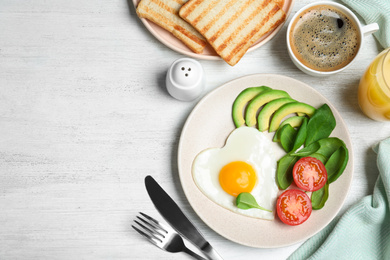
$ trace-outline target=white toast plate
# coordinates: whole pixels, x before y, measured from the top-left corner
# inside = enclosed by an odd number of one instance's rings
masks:
[[[150,33],[162,43],[173,50],[177,52],[193,58],[208,60],[219,60],[221,59],[215,51],[208,45],[201,54],[198,54],[189,49],[189,48],[178,39],[170,33],[164,29],[150,21],[144,18],[140,18],[142,22]],[[273,38],[280,30],[283,27],[284,23],[282,23],[276,28],[272,31],[265,35],[249,48],[247,52],[250,52],[260,47]],[[295,0],[285,0],[283,5],[283,9],[286,14],[286,21],[292,9]],[[136,8],[138,4],[141,0],[132,0],[135,7]]]

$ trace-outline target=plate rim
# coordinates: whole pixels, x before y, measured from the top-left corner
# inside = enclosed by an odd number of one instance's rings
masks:
[[[181,186],[188,201],[191,207],[200,219],[212,230],[223,237],[231,241],[245,246],[257,248],[278,248],[293,245],[306,240],[319,232],[324,228],[338,215],[346,200],[350,191],[354,174],[354,159],[352,142],[351,140],[349,131],[345,122],[338,111],[330,102],[330,101],[314,88],[303,82],[290,77],[278,74],[258,73],[239,77],[235,79],[228,81],[217,87],[208,93],[196,104],[187,117],[182,129],[179,140],[177,152],[177,158],[178,172]],[[344,186],[345,191],[344,196],[341,201],[337,206],[332,217],[317,230],[308,236],[298,240],[287,243],[275,245],[269,245],[265,246],[258,244],[248,243],[227,235],[220,230],[215,229],[207,218],[198,212],[197,208],[192,200],[189,196],[189,191],[185,189],[185,183],[181,172],[183,167],[181,161],[182,156],[181,152],[184,140],[183,138],[192,118],[201,105],[205,102],[213,95],[222,89],[227,87],[231,84],[256,77],[278,77],[297,82],[310,88],[317,94],[332,108],[332,112],[336,114],[338,119],[343,126],[343,130],[346,134],[348,140],[343,140],[349,149],[349,161],[346,170],[350,168],[350,175],[347,183],[347,187]],[[274,222],[277,218],[277,217],[276,215]]]
[[[137,16],[141,21],[150,33],[161,43],[174,51],[192,58],[195,58],[203,60],[224,60],[218,55],[209,55],[200,53],[200,54],[194,52],[189,49],[189,50],[182,49],[172,44],[171,44],[162,37],[152,28],[151,23],[154,23],[145,18],[141,18]],[[265,38],[261,41],[256,43],[250,47],[247,51],[247,53],[251,52],[262,46],[268,42],[276,36],[280,31],[286,23],[291,13],[294,6],[296,0],[284,0],[284,2],[289,1],[288,7],[285,11],[286,17],[285,21],[272,31],[267,34]],[[142,0],[132,0],[135,10],[138,4]]]

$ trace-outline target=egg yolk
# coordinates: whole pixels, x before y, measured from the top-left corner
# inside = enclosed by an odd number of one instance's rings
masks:
[[[255,171],[252,166],[245,162],[240,161],[236,161],[228,164],[224,166],[221,170],[219,174],[219,180],[220,184],[224,191],[233,196],[237,196],[243,192],[251,192],[254,187],[256,183],[257,179]]]

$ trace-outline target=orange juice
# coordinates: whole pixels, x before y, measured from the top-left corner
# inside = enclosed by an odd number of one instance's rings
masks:
[[[367,69],[365,73],[362,77],[360,81],[358,95],[358,99],[361,110],[369,117],[375,120],[379,121],[383,121],[390,120],[390,47],[379,54],[370,65]]]

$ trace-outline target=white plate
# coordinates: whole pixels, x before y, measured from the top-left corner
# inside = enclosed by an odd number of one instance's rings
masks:
[[[353,152],[349,135],[347,128],[340,115],[325,97],[309,86],[301,82],[291,78],[279,75],[263,74],[256,74],[236,79],[229,82],[216,89],[204,97],[196,106],[188,117],[181,134],[178,151],[178,164],[180,179],[185,194],[190,204],[201,219],[212,229],[229,240],[248,246],[262,248],[270,248],[287,246],[304,240],[314,235],[327,225],[337,214],[345,201],[351,183],[353,172]],[[209,200],[197,187],[193,180],[191,172],[192,161],[199,152],[207,148],[224,146],[227,136],[235,129],[231,115],[232,104],[238,94],[245,88],[263,85],[287,91],[291,97],[299,101],[305,102],[317,108],[326,102],[332,110],[336,119],[337,124],[331,135],[338,137],[345,142],[349,151],[349,162],[342,176],[329,187],[329,198],[323,209],[314,211],[306,222],[298,226],[289,226],[282,223],[276,216],[274,221],[261,220],[237,214],[222,207]],[[278,143],[273,143],[279,156],[277,160],[284,154]],[[269,134],[269,139],[274,135]]]
[[[173,35],[164,29],[150,21],[141,17],[142,22],[152,35],[158,39],[162,43],[173,50],[177,52],[188,56],[194,58],[202,59],[207,60],[217,60],[221,59],[209,44],[200,55],[191,50]],[[284,22],[272,31],[265,35],[249,48],[247,52],[253,51],[263,45],[270,40],[277,34],[284,24]],[[286,21],[292,9],[295,0],[285,0],[282,8],[286,14]],[[135,7],[136,8],[138,4],[141,0],[132,0]]]

